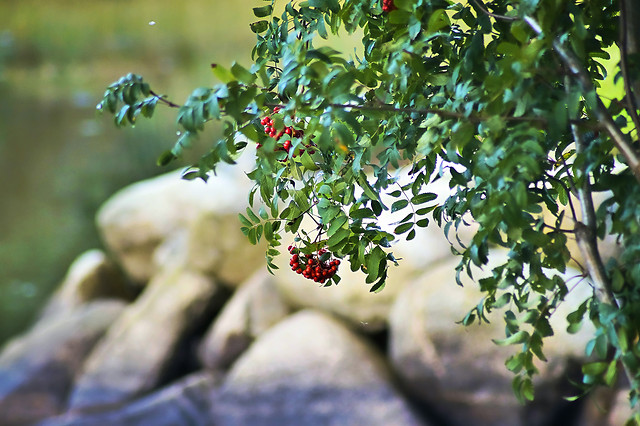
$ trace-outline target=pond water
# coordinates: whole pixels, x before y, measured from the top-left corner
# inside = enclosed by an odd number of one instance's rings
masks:
[[[136,129],[116,130],[108,117],[97,114],[95,107],[107,85],[128,72],[143,74],[156,90],[179,102],[194,88],[215,83],[208,67],[211,62],[230,63],[233,59],[248,64],[254,37],[248,28],[256,2],[249,0],[226,2],[222,8],[217,1],[191,0],[180,2],[156,0],[80,2],[71,0],[3,0],[0,4],[0,184],[0,344],[10,336],[24,330],[65,273],[71,261],[84,250],[101,246],[94,224],[95,211],[116,190],[134,181],[167,171],[155,166],[155,158],[173,143],[176,131],[174,111],[162,111],[154,122],[139,124]]]

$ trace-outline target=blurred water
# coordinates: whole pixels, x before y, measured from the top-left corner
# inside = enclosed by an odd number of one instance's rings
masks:
[[[83,251],[101,245],[93,222],[96,210],[113,192],[129,183],[165,171],[155,166],[155,157],[172,145],[175,137],[174,111],[163,111],[153,123],[140,123],[135,130],[116,130],[110,119],[96,114],[95,106],[108,84],[130,71],[144,75],[159,92],[173,94],[172,99],[180,101],[195,87],[214,83],[207,65],[212,62],[230,63],[235,58],[247,63],[254,37],[248,29],[255,1],[247,0],[225,4],[223,9],[215,1],[191,0],[180,2],[157,0],[82,2],[71,0],[2,0],[0,7],[0,344],[9,336],[23,330],[64,274],[70,262]]]

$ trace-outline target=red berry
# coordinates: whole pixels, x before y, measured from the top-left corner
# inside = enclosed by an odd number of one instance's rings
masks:
[[[384,12],[388,13],[392,11],[397,9],[397,7],[395,5],[393,0],[383,0],[383,4],[382,9]]]

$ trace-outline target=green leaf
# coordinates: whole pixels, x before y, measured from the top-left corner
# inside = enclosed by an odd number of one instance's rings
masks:
[[[393,203],[391,207],[391,211],[392,213],[405,208],[409,204],[408,200],[402,199],[403,200],[399,200]]]
[[[360,208],[350,213],[350,218],[355,219],[374,218],[375,216],[372,210],[368,208]]]
[[[401,224],[394,229],[394,233],[397,235],[403,234],[413,228],[414,224],[415,223],[409,222],[407,223],[405,223]]]
[[[432,193],[422,193],[412,197],[411,202],[412,204],[417,205],[425,203],[431,201],[435,200],[437,197],[437,195]]]
[[[256,17],[260,18],[269,16],[272,12],[272,8],[271,4],[266,6],[253,8],[253,12]]]
[[[367,264],[366,262],[368,278],[367,279],[368,282],[372,282],[376,280],[379,276],[380,271],[382,263],[386,258],[386,254],[380,247],[376,246],[367,257]]]
[[[232,75],[239,81],[248,85],[253,84],[258,76],[250,72],[236,62],[232,63],[231,71]]]
[[[261,20],[261,21],[254,22],[250,24],[251,31],[258,34],[264,32],[268,29],[269,25],[269,22],[265,20]]]
[[[169,150],[162,153],[157,160],[157,165],[160,166],[165,166],[176,159],[178,158],[173,154],[171,150]]]
[[[238,215],[241,222],[245,227],[249,228],[253,227],[253,223],[250,220],[240,213]]]
[[[216,78],[217,78],[223,83],[228,83],[234,80],[234,77],[232,73],[227,69],[220,65],[213,63],[215,64],[211,64],[211,68],[212,72]]]
[[[524,343],[528,341],[530,337],[529,333],[523,330],[521,330],[504,339],[493,339],[494,343],[499,346],[503,346],[516,344],[520,344]]]
[[[247,215],[252,222],[256,223],[256,224],[260,222],[260,218],[249,208],[247,208],[246,211]]]
[[[348,219],[349,218],[345,215],[340,215],[333,219],[327,232],[327,236],[330,237],[332,236],[347,223]]]

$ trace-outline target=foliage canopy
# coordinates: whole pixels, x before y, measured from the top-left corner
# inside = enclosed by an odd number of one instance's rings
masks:
[[[258,20],[249,26],[257,36],[252,67],[211,65],[219,84],[194,90],[182,106],[154,92],[140,76],[129,74],[110,86],[98,108],[114,114],[116,125],[134,125],[139,116],[151,117],[158,103],[178,108],[177,121],[183,132],[173,148],[159,158],[160,165],[176,159],[210,120],[223,122],[223,136],[183,177],[206,179],[219,163],[233,163],[240,153],[257,144],[254,170],[248,175],[256,184],[249,196],[251,207],[240,219],[250,242],[267,239],[267,263],[272,271],[283,232],[296,234],[300,252],[308,254],[324,249],[363,272],[373,292],[384,288],[388,268],[397,262],[392,253],[394,239],[411,239],[434,219],[448,233],[475,221],[479,228],[471,240],[454,250],[460,255],[459,274],[487,263],[491,246],[508,248],[509,258],[478,283],[486,297],[463,319],[464,324],[485,321],[488,312],[505,307],[506,337],[498,344],[516,344],[521,349],[505,363],[515,375],[514,390],[521,400],[533,399],[532,377],[536,372],[535,359],[545,360],[543,340],[554,333],[548,319],[570,290],[560,276],[572,259],[567,240],[576,239],[584,260],[583,270],[592,280],[595,294],[568,317],[569,331],[577,331],[582,321],[593,321],[597,332],[585,351],[594,359],[583,367],[585,389],[600,384],[614,385],[620,367],[631,383],[631,403],[636,406],[640,393],[640,171],[637,103],[640,38],[636,26],[639,7],[631,1],[495,0],[489,2],[442,0],[395,0],[391,8],[376,0],[311,0],[278,4],[270,0],[253,9]],[[623,79],[625,91],[619,99],[605,99],[597,90],[608,75],[602,61],[619,54],[614,79]],[[363,40],[361,53],[346,54],[330,47],[331,36],[356,33]],[[617,237],[622,253],[614,259],[603,260],[598,251],[602,238]],[[429,189],[431,183],[450,174],[451,196],[441,204]],[[376,221],[384,211],[401,212],[393,232],[384,231]],[[264,133],[264,117],[271,117],[273,129],[293,129],[287,134]],[[301,227],[304,218],[313,220],[313,230]],[[605,201],[593,207],[595,192]],[[324,285],[339,282],[337,274]],[[381,193],[394,200],[384,203]],[[409,175],[409,184],[399,177]]]

